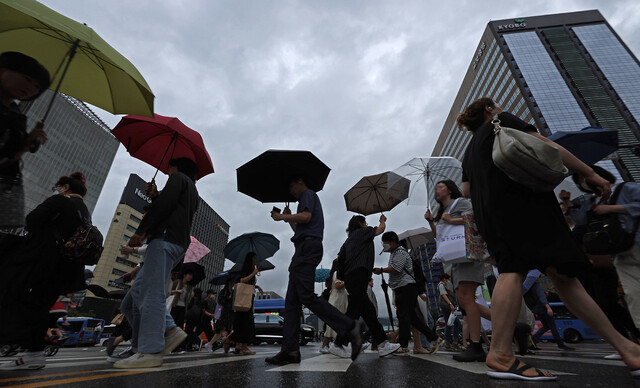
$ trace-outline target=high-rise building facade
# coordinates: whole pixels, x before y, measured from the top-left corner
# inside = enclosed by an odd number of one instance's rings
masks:
[[[480,97],[489,96],[505,110],[536,126],[542,135],[548,136],[557,131],[577,131],[589,126],[618,130],[620,149],[598,164],[625,180],[640,182],[640,159],[637,154],[640,149],[640,63],[599,12],[594,10],[579,12],[494,21],[488,23],[433,151],[433,156],[451,156],[461,160],[471,135],[456,125],[456,117],[469,104]]]
[[[91,284],[99,285],[109,291],[121,289],[129,289],[131,285],[115,282],[119,277],[135,268],[139,262],[139,256],[135,254],[126,256],[120,253],[121,247],[127,244],[129,239],[136,231],[142,219],[145,206],[152,202],[145,194],[146,183],[139,175],[131,174],[125,187],[104,241],[104,248],[101,258],[94,271],[94,276],[91,280]],[[205,201],[200,198],[199,206],[192,225],[191,234],[212,251],[198,262],[205,267],[206,278],[199,286],[205,290],[208,285],[208,280],[223,269],[224,261],[223,249],[227,242],[229,226]]]
[[[87,193],[83,200],[91,213],[94,209],[116,154],[120,142],[110,132],[110,128],[83,102],[63,94],[57,94],[51,111],[43,127],[49,139],[35,154],[26,153],[23,157],[23,167],[22,171],[25,190],[25,209],[27,213],[32,210],[52,194],[52,187],[59,177],[78,171],[82,172],[86,178]],[[47,90],[36,101],[19,104],[21,111],[28,116],[28,131],[34,127],[37,121],[41,120],[54,92]]]

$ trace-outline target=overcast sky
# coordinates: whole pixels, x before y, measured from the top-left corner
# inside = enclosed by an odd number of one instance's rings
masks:
[[[196,184],[202,198],[231,225],[230,237],[256,230],[274,234],[281,240],[281,249],[271,260],[277,267],[258,278],[263,289],[285,294],[287,266],[293,253],[289,226],[272,221],[268,215],[273,204],[263,204],[236,191],[236,168],[268,149],[309,149],[332,169],[324,190],[319,193],[325,213],[324,267],[328,267],[346,237],[345,228],[352,214],[347,212],[342,195],[363,176],[395,169],[415,156],[429,156],[488,21],[598,8],[634,53],[639,54],[640,3],[636,0],[616,1],[426,1],[422,0],[388,1],[318,1],[108,0],[41,0],[44,4],[73,19],[87,24],[136,66],[155,94],[155,113],[176,117],[202,134],[216,171]],[[128,155],[121,145],[94,212],[94,223],[106,232],[130,172],[150,180],[155,170]],[[426,207],[400,205],[388,214],[387,230],[399,232],[426,225],[423,216]],[[113,127],[121,117],[98,111],[102,119]],[[376,266],[386,265],[389,255],[376,256]],[[368,223],[377,226],[378,216],[368,216]],[[376,239],[376,251],[381,251],[380,240]]]

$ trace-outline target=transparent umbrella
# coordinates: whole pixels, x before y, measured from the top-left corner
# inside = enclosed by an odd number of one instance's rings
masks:
[[[434,157],[422,158],[416,157],[393,171],[394,174],[389,174],[387,187],[396,187],[400,180],[405,178],[411,181],[407,205],[427,205],[430,211],[435,203],[435,187],[438,182],[444,180],[452,180],[460,187],[462,179],[462,166],[459,160],[452,157]],[[394,191],[389,191],[388,194],[394,195]]]

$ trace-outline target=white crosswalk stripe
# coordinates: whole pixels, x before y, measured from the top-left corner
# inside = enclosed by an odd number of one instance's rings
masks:
[[[269,372],[288,372],[292,371],[299,372],[346,372],[352,362],[351,359],[346,359],[328,354],[308,358],[303,358],[300,364],[289,364],[284,366],[268,369]]]

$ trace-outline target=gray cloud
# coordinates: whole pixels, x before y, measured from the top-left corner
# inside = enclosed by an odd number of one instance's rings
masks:
[[[319,194],[325,210],[325,257],[322,264],[327,268],[345,237],[344,229],[351,214],[346,212],[342,196],[360,177],[396,168],[415,156],[429,156],[486,24],[489,20],[598,8],[635,53],[640,45],[637,23],[640,7],[635,1],[498,1],[490,2],[462,1],[442,2],[413,0],[401,2],[369,1],[283,1],[147,1],[43,0],[46,5],[74,19],[88,24],[139,69],[156,95],[155,105],[157,113],[177,117],[202,134],[217,171],[197,184],[202,197],[231,224],[231,237],[253,230],[274,233],[281,241],[281,249],[272,260],[278,269],[264,273],[259,280],[263,287],[284,295],[287,265],[294,250],[288,240],[292,233],[284,223],[271,222],[268,213],[272,205],[264,205],[236,191],[235,168],[270,148],[309,149],[333,169],[325,189]],[[106,231],[130,171],[149,179],[155,170],[130,157],[121,147],[94,214],[95,222]],[[388,229],[399,231],[422,226],[424,208],[401,204],[389,214]],[[101,111],[100,116],[112,126],[119,118]],[[377,265],[386,264],[387,255],[377,256]],[[369,216],[369,224],[377,223],[377,216]]]

